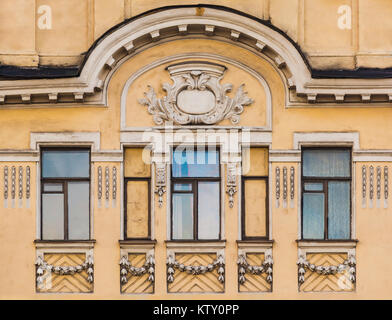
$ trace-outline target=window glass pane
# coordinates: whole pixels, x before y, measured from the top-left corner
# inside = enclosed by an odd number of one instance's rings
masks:
[[[324,239],[324,194],[320,193],[303,193],[303,239]]]
[[[44,178],[49,178],[66,177],[70,178],[75,177],[89,177],[89,150],[80,150],[76,151],[72,150],[68,151],[53,151],[43,151],[42,156],[42,174]]]
[[[245,237],[264,237],[267,235],[266,228],[266,209],[267,191],[267,187],[266,180],[261,180],[247,179],[244,181],[245,211]]]
[[[329,239],[350,239],[350,182],[328,182],[328,235]]]
[[[176,184],[178,183],[174,184],[174,191],[192,191],[192,184]]]
[[[69,182],[68,185],[68,235],[70,240],[85,240],[89,239],[89,182]]]
[[[42,240],[64,240],[64,194],[42,194]]]
[[[303,175],[307,177],[350,177],[350,165],[351,167],[350,158],[350,150],[344,149],[328,149],[324,150],[303,150]]]
[[[172,229],[173,239],[193,239],[193,194],[173,194],[173,206]]]
[[[63,190],[63,185],[60,183],[45,183],[44,186],[44,192],[62,192]]]
[[[127,227],[127,238],[149,238],[149,187],[148,181],[127,181],[127,219],[126,223]]]
[[[213,151],[205,150],[196,150],[187,149],[183,150],[173,150],[173,158],[172,173],[173,177],[219,177],[219,153],[217,150]]]
[[[219,239],[220,223],[220,195],[219,190],[220,186],[219,182],[199,182],[198,185],[198,239]]]
[[[304,186],[305,191],[323,191],[323,184],[321,183],[305,183]]]

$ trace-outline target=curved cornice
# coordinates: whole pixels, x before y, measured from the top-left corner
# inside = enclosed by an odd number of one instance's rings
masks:
[[[207,36],[232,43],[257,53],[271,62],[286,81],[286,102],[287,106],[314,102],[325,104],[340,102],[356,103],[361,102],[388,102],[392,100],[392,79],[374,79],[328,78],[324,79],[314,78],[306,60],[296,44],[284,34],[267,23],[257,22],[250,16],[205,5],[168,8],[151,12],[125,22],[109,31],[95,43],[87,56],[80,73],[77,77],[67,77],[51,79],[0,80],[0,102],[6,105],[58,103],[81,103],[106,106],[106,87],[114,69],[137,53],[158,42],[197,36]]]

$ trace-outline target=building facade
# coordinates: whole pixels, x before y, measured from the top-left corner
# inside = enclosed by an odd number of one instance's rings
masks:
[[[389,191],[392,162],[392,136],[388,119],[391,114],[392,84],[388,13],[392,10],[390,2],[362,0],[310,1],[303,0],[211,1],[202,5],[194,1],[4,0],[0,6],[0,239],[1,299],[390,299],[392,286],[389,274],[392,218]],[[383,22],[380,26],[369,22],[376,19]]]

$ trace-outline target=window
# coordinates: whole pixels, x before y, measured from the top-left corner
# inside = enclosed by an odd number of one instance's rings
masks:
[[[171,237],[174,240],[215,240],[220,239],[220,168],[219,151],[215,150],[193,150],[187,149],[173,151],[172,174],[172,194]]]
[[[149,152],[144,152],[144,148],[127,148],[124,152],[124,180],[125,190],[124,198],[125,204],[124,208],[125,212],[125,232],[124,239],[151,239],[150,214],[150,182],[151,178],[150,151],[146,149]]]
[[[89,213],[90,199],[90,154],[89,150],[83,149],[43,149],[41,155],[41,238],[44,240],[86,240],[90,238],[90,217]]]
[[[242,239],[245,240],[268,239],[268,149],[259,147],[243,148],[242,163]]]
[[[309,239],[340,240],[346,239],[350,239],[351,235],[351,149],[310,148],[303,150],[302,155],[302,239]]]

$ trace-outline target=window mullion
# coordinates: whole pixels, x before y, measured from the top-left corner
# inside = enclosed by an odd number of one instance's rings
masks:
[[[198,240],[198,180],[194,180],[193,182],[194,194],[193,200],[194,200],[193,212],[194,230],[194,239],[197,240]]]
[[[325,180],[324,183],[324,196],[325,200],[324,207],[325,213],[324,211],[325,223],[324,221],[325,225],[324,230],[325,230],[324,239],[328,240],[328,180]]]
[[[64,236],[65,240],[69,240],[68,227],[68,184],[65,180],[63,183],[64,201]]]

